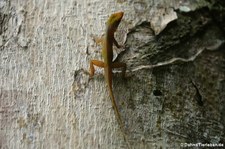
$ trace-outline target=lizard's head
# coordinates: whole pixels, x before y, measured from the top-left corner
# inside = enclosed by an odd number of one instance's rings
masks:
[[[122,12],[119,12],[112,14],[109,18],[107,22],[107,26],[111,29],[111,31],[115,32],[117,28],[119,25],[124,13]]]

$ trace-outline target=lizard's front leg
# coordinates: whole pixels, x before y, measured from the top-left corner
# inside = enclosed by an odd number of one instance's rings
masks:
[[[123,45],[119,45],[115,38],[116,37],[113,37],[113,41],[114,45],[118,48],[124,48],[124,46]]]

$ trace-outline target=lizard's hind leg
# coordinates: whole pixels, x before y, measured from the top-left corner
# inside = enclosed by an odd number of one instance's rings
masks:
[[[94,65],[99,67],[104,68],[104,62],[97,60],[91,60],[90,63],[90,77],[93,77],[95,70]]]
[[[112,68],[122,68],[122,77],[125,78],[126,68],[126,63],[118,62],[113,62],[112,64]]]

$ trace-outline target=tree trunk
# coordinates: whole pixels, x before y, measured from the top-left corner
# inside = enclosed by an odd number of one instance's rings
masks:
[[[117,50],[119,54],[115,55],[115,61],[127,63],[127,78],[123,80],[117,70],[113,77],[113,92],[122,118],[125,126],[125,132],[129,143],[133,149],[165,148],[179,148],[183,146],[206,145],[224,145],[225,141],[224,127],[225,123],[225,28],[225,3],[218,0],[202,0],[190,2],[183,0],[171,1],[163,0],[141,1],[109,0],[105,1],[81,0],[62,1],[58,0],[21,1],[11,0],[0,0],[0,7],[0,99],[0,148],[5,149],[10,148],[34,148],[117,149],[128,148],[113,110],[102,70],[97,68],[96,74],[91,80],[88,75],[89,63],[91,59],[102,59],[100,52],[101,47],[97,46],[93,40],[93,36],[101,36],[105,30],[105,23],[111,13],[123,10],[125,14],[116,34],[116,38],[119,43],[124,43],[125,47],[123,51]]]

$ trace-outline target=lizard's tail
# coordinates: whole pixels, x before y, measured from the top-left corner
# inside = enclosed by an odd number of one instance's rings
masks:
[[[109,92],[113,108],[115,112],[117,118],[119,122],[120,126],[123,126],[123,123],[118,109],[117,106],[113,93],[112,88],[112,71],[111,69],[107,69],[106,67],[105,72],[105,77]]]
[[[118,109],[114,96],[112,90],[112,70],[110,69],[105,69],[105,77],[109,91],[110,96],[113,108],[116,116],[119,123],[120,128],[121,128],[124,139],[126,141],[128,148],[129,149],[131,149],[130,144],[127,137],[125,133],[125,128],[123,122],[121,118],[121,116]]]
[[[114,96],[112,92],[112,86],[109,86],[108,84],[109,92],[110,96],[114,111],[115,111],[117,118],[119,122],[120,126],[124,127],[123,124],[120,113],[119,112],[116,102]]]

